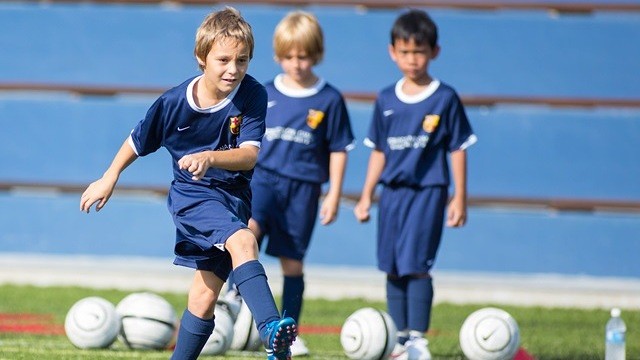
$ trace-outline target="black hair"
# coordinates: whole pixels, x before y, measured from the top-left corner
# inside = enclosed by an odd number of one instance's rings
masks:
[[[394,45],[397,40],[409,41],[414,40],[416,44],[422,45],[427,44],[432,48],[436,47],[438,43],[438,36],[437,25],[425,11],[415,9],[411,9],[398,17],[394,23],[391,32],[391,45]]]

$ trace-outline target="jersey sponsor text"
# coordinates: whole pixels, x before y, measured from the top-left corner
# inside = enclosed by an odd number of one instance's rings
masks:
[[[302,130],[297,130],[292,128],[284,127],[280,127],[267,128],[264,136],[267,141],[271,141],[279,139],[284,141],[288,141],[302,144],[307,145],[311,144],[313,140],[313,134],[309,132]]]
[[[410,135],[405,135],[407,136],[391,137],[387,138],[387,142],[389,146],[390,150],[399,150],[410,149],[425,148],[429,140],[429,136],[425,135],[416,136]]]

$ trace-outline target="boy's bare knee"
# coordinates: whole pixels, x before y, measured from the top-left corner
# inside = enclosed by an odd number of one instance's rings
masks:
[[[234,267],[236,267],[248,261],[257,259],[258,253],[257,241],[253,233],[247,229],[242,229],[233,234],[225,243],[225,247],[230,254],[231,255]]]

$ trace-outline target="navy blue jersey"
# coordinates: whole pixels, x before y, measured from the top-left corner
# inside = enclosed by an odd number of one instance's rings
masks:
[[[383,184],[389,186],[403,186],[417,188],[429,186],[449,186],[450,180],[447,153],[468,147],[476,141],[461,101],[453,88],[445,84],[435,80],[421,93],[414,96],[408,96],[400,91],[404,80],[382,90],[376,100],[373,118],[368,135],[364,142],[368,146],[383,152],[385,156],[385,166],[379,180]]]
[[[339,91],[323,80],[319,80],[315,86],[309,89],[295,90],[285,87],[282,83],[282,75],[278,75],[274,80],[265,85],[268,93],[268,106],[266,120],[266,130],[258,160],[259,166],[296,180],[318,183],[327,182],[329,175],[329,156],[331,152],[347,151],[353,148],[354,138],[344,100]]]
[[[129,142],[138,156],[144,156],[164,146],[172,156],[174,179],[181,182],[228,188],[248,187],[253,171],[231,171],[218,168],[209,168],[201,181],[191,180],[192,174],[185,170],[179,170],[178,161],[185,155],[208,150],[223,151],[247,145],[259,147],[264,133],[267,95],[263,85],[249,75],[245,75],[241,83],[225,100],[209,108],[199,108],[193,98],[193,88],[200,76],[189,79],[178,86],[167,91],[157,99],[149,109],[144,119],[139,122],[130,135]]]

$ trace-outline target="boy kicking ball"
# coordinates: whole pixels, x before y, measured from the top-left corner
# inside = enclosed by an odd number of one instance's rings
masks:
[[[109,200],[121,173],[139,157],[147,155],[164,146],[173,158],[173,179],[168,196],[168,207],[176,227],[175,257],[174,264],[194,269],[194,277],[188,296],[188,303],[182,317],[175,349],[172,355],[173,360],[197,359],[215,326],[214,307],[222,287],[233,268],[235,282],[254,318],[269,360],[290,360],[290,346],[298,334],[295,319],[280,316],[268,284],[264,268],[258,260],[258,248],[256,238],[248,227],[251,210],[251,190],[249,185],[265,128],[267,96],[264,86],[246,73],[253,54],[254,40],[251,27],[235,9],[228,7],[208,15],[197,30],[194,52],[202,74],[189,79],[160,96],[150,108],[125,141],[102,177],[89,185],[81,197],[80,210],[88,213],[94,204],[99,212]]]

